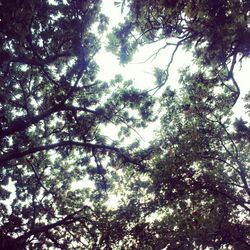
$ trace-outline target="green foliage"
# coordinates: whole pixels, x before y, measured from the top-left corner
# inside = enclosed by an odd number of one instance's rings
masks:
[[[110,36],[116,38],[116,48],[120,48],[125,43],[136,43],[137,47],[157,41],[165,41],[166,45],[176,42],[176,46],[171,59],[165,70],[156,68],[154,73],[157,85],[156,89],[163,88],[159,101],[160,105],[159,112],[161,119],[161,126],[151,146],[152,150],[149,159],[148,187],[143,187],[147,201],[141,207],[141,215],[131,236],[132,245],[125,245],[133,249],[161,249],[165,247],[169,249],[197,249],[209,247],[216,249],[225,249],[229,247],[236,249],[249,249],[249,223],[245,219],[249,214],[249,154],[249,126],[245,120],[238,120],[234,123],[232,119],[232,109],[240,96],[240,87],[234,76],[235,65],[245,57],[249,56],[249,45],[248,41],[249,27],[249,3],[245,1],[149,1],[131,0],[127,3],[130,9],[128,18],[124,23],[115,29]],[[193,52],[193,62],[197,64],[198,71],[190,67],[180,71],[179,90],[174,91],[166,85],[170,65],[174,59],[175,52],[180,47]],[[133,27],[125,37],[121,39],[117,35],[126,25],[131,23]],[[140,228],[148,219],[149,224]],[[248,105],[248,97],[246,97],[246,109]],[[120,50],[115,50],[116,55]]]
[[[166,81],[166,76],[165,71],[159,68],[155,68],[154,71],[154,75],[156,79],[156,84],[159,86],[165,85],[164,84]]]
[[[112,52],[116,55],[117,55],[120,60],[121,64],[125,64],[132,60],[132,57],[135,52],[137,48],[137,43],[134,41],[128,40],[128,36],[132,36],[130,34],[133,30],[133,25],[130,21],[125,21],[125,22],[118,27],[119,28],[114,28],[112,33],[108,34],[109,43],[107,47],[106,46],[107,50]]]
[[[248,218],[250,210],[249,203],[250,190],[249,157],[250,127],[245,119],[232,120],[232,110],[240,95],[240,88],[234,76],[235,65],[244,58],[249,56],[249,1],[172,1],[131,0],[115,2],[116,6],[130,9],[127,18],[108,35],[109,42],[107,49],[119,57],[121,64],[129,63],[139,46],[162,40],[171,45],[177,43],[169,65],[164,65],[154,70],[156,89],[162,88],[156,98],[152,92],[136,88],[131,80],[125,80],[122,75],[116,75],[109,83],[96,78],[99,68],[93,59],[100,48],[100,37],[92,32],[93,24],[100,34],[106,30],[109,19],[100,12],[100,0],[42,1],[1,1],[0,22],[0,55],[1,59],[0,90],[0,249],[206,249],[249,249],[250,224]],[[198,70],[188,67],[180,71],[179,88],[175,90],[166,85],[170,67],[176,51],[181,46],[193,52],[193,58]],[[132,133],[155,121],[158,129],[149,146],[143,145],[141,141],[131,137]],[[245,99],[248,110],[249,94]],[[103,132],[110,129],[110,135]],[[112,132],[118,133],[116,139]],[[115,195],[117,202],[111,200]],[[158,110],[153,106],[156,102]],[[132,139],[130,145],[127,139]]]
[[[100,38],[91,32],[93,23],[100,33],[106,30],[108,18],[100,12],[100,0],[82,1],[30,1],[26,2],[18,1],[2,1],[0,15],[1,68],[0,77],[0,162],[0,188],[1,202],[0,249],[47,249],[51,248],[68,249],[99,249],[108,244],[106,237],[108,229],[115,232],[119,226],[109,215],[107,207],[103,205],[108,199],[114,185],[111,175],[113,168],[124,169],[128,166],[143,167],[143,158],[137,159],[132,156],[138,151],[134,144],[125,146],[103,134],[101,127],[115,124],[121,138],[128,135],[133,126],[140,127],[145,126],[146,122],[152,120],[153,99],[143,91],[133,88],[131,81],[123,81],[122,76],[117,76],[109,83],[96,79],[99,67],[92,59],[100,48]],[[122,177],[117,176],[116,184]],[[75,190],[76,183],[80,183]]]

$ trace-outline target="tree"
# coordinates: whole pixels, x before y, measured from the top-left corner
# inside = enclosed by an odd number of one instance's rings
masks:
[[[231,120],[232,110],[240,95],[240,86],[236,80],[234,74],[235,65],[249,57],[249,1],[244,1],[135,1],[121,1],[128,6],[130,11],[124,23],[120,24],[109,36],[110,43],[108,49],[117,55],[121,62],[125,64],[131,60],[136,50],[141,46],[161,41],[165,43],[154,56],[168,46],[175,46],[168,64],[164,69],[156,69],[155,73],[157,85],[153,93],[161,88],[159,96],[161,115],[161,128],[154,142],[154,153],[149,162],[151,168],[148,174],[148,184],[145,197],[150,197],[144,206],[143,216],[136,223],[140,231],[133,235],[135,248],[156,249],[204,249],[209,246],[219,250],[230,246],[236,249],[248,249],[250,245],[250,228],[248,218],[250,210],[249,203],[250,190],[249,161],[249,126],[246,121],[239,119],[235,121]],[[178,91],[172,90],[167,84],[170,67],[176,52],[181,47],[193,53],[193,57],[198,69],[189,68],[182,70],[179,83],[182,88]],[[247,107],[249,101],[247,96]]]
[[[210,247],[221,249],[231,247],[235,249],[248,249],[250,229],[248,217],[250,209],[249,202],[249,125],[244,119],[232,120],[232,109],[240,94],[240,87],[234,76],[235,65],[249,56],[249,1],[159,1],[145,1],[133,0],[116,2],[116,6],[128,7],[130,11],[125,22],[113,30],[108,48],[120,57],[121,63],[125,64],[131,60],[135,51],[142,45],[165,40],[165,44],[155,55],[167,46],[175,46],[166,68],[155,70],[156,86],[154,90],[135,89],[132,81],[123,80],[122,76],[116,75],[110,84],[97,79],[98,66],[93,59],[102,44],[96,33],[103,33],[109,21],[100,11],[100,0],[38,1],[1,1],[0,22],[1,59],[0,86],[0,188],[1,200],[0,249],[203,249]],[[166,84],[175,53],[181,47],[192,52],[198,70],[187,68],[182,70],[180,80],[180,90],[174,90]],[[141,148],[139,142],[125,143],[132,129],[142,128],[156,119],[154,104],[156,100],[160,106],[158,116],[161,127],[148,148]],[[103,135],[102,127],[116,126],[119,142]],[[117,208],[110,208],[107,204],[112,193],[117,193],[121,198]],[[78,181],[92,183],[88,186],[73,188],[73,184]],[[249,109],[249,95],[245,101]]]
[[[124,81],[118,75],[110,84],[97,79],[98,66],[93,59],[100,47],[99,37],[93,34],[92,24],[97,23],[99,34],[106,29],[108,18],[100,13],[100,0],[80,1],[76,0],[64,1],[26,1],[14,0],[12,1],[1,1],[0,22],[1,59],[0,92],[0,150],[1,202],[0,249],[98,249],[109,243],[105,239],[107,219],[107,209],[105,203],[113,186],[112,177],[118,168],[143,171],[144,167],[143,158],[138,154],[135,145],[122,146],[119,142],[110,140],[102,134],[101,126],[116,125],[121,139],[127,135],[132,123],[136,127],[145,126],[145,122],[153,119],[150,110],[154,100],[144,91],[135,89],[130,81]],[[74,191],[71,185],[80,180],[92,181],[93,188],[80,188]],[[9,197],[12,192],[15,198]],[[7,189],[12,185],[12,190]],[[132,110],[136,111],[134,116]]]

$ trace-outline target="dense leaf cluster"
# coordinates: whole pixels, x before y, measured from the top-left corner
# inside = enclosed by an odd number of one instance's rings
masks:
[[[215,249],[222,249],[230,247],[234,249],[248,249],[250,244],[249,237],[249,188],[249,126],[247,122],[239,117],[235,122],[231,119],[233,109],[240,95],[240,85],[234,75],[235,66],[249,56],[249,1],[174,1],[170,0],[162,1],[122,1],[128,4],[130,11],[126,21],[117,28],[109,35],[110,43],[109,49],[119,56],[122,63],[129,61],[140,46],[161,41],[164,45],[155,53],[154,58],[163,49],[174,45],[174,49],[165,68],[155,70],[156,84],[155,91],[161,89],[159,96],[161,120],[161,127],[154,141],[154,153],[150,160],[149,182],[147,193],[149,198],[147,217],[140,220],[142,224],[146,222],[150,214],[154,219],[143,228],[140,234],[134,237],[138,239],[136,248],[163,249],[198,249],[208,247]],[[193,52],[193,61],[197,67],[189,67],[180,71],[179,89],[175,90],[167,86],[171,65],[179,47]],[[133,45],[134,49],[129,51],[124,61],[124,45]],[[246,96],[246,109],[250,99]],[[126,40],[120,33],[125,32]]]
[[[150,111],[154,100],[144,91],[135,89],[130,81],[126,83],[121,79],[107,83],[97,79],[98,65],[94,62],[94,57],[100,48],[100,38],[94,34],[92,24],[96,24],[100,34],[105,31],[109,19],[100,13],[100,1],[95,0],[85,1],[21,1],[1,1],[0,20],[1,29],[0,34],[1,47],[0,52],[1,63],[0,88],[0,148],[1,212],[0,249],[80,249],[96,249],[105,244],[107,218],[105,202],[108,198],[109,190],[114,186],[112,177],[116,171],[111,166],[118,168],[144,169],[141,156],[131,157],[136,151],[136,147],[122,146],[117,141],[102,134],[102,128],[114,123],[123,138],[128,133],[126,129],[131,126],[140,127],[153,118]],[[71,186],[79,181],[83,184],[75,190]],[[84,185],[84,181],[91,185]]]
[[[208,247],[215,249],[250,249],[249,199],[250,195],[249,157],[250,129],[245,118],[232,119],[232,110],[240,95],[240,86],[234,76],[235,66],[249,57],[249,18],[250,8],[249,1],[165,0],[150,1],[134,0],[115,2],[118,7],[130,9],[125,22],[118,25],[108,37],[109,41],[107,48],[119,57],[121,64],[127,64],[140,46],[161,41],[166,43],[158,52],[169,46],[175,46],[168,65],[155,69],[156,87],[152,90],[135,89],[132,81],[125,81],[121,75],[116,75],[109,84],[96,77],[99,69],[93,58],[102,46],[99,35],[104,32],[108,24],[108,18],[101,13],[99,0],[40,1],[2,0],[0,6],[0,207],[0,249],[204,249]],[[176,51],[181,47],[192,52],[196,69],[188,67],[180,71],[179,90],[170,87],[167,82]],[[136,128],[145,128],[149,122],[155,122],[159,128],[149,147],[140,147],[138,140],[128,143],[127,139]],[[109,137],[103,131],[108,128],[117,134],[117,139],[111,132]],[[244,100],[249,111],[249,94]],[[120,200],[117,204],[111,204],[114,196]]]

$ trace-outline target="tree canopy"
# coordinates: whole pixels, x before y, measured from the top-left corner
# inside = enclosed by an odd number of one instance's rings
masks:
[[[131,61],[135,52],[145,45],[161,41],[165,43],[154,56],[167,47],[174,47],[167,64],[155,70],[155,89],[136,88],[131,80],[124,80],[121,75],[114,75],[113,81],[107,82],[97,78],[99,68],[94,59],[102,45],[101,35],[108,27],[108,17],[101,13],[101,0],[38,1],[2,0],[0,7],[0,129],[0,249],[204,249],[208,247],[214,249],[249,249],[250,245],[250,158],[249,154],[250,138],[250,128],[246,117],[233,119],[233,108],[239,99],[241,86],[235,76],[235,68],[248,59],[250,50],[250,1],[166,0],[126,0],[115,2],[118,11],[129,11],[125,21],[116,26],[108,36],[109,42],[107,49],[115,54],[124,66]],[[167,83],[176,52],[181,49],[192,52],[195,69],[191,66],[180,70],[179,90]],[[140,141],[125,142],[132,130],[145,127],[154,121],[159,128],[146,149]],[[113,126],[117,129],[118,139],[108,138],[102,130]],[[115,194],[121,198],[115,208],[110,206],[110,197]],[[245,98],[246,110],[250,109],[248,94]],[[74,188],[75,182],[82,185]]]

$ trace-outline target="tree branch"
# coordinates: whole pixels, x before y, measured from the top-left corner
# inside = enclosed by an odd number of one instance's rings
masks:
[[[47,59],[43,59],[40,57],[37,59],[33,57],[34,58],[30,58],[32,59],[26,57],[25,55],[17,57],[14,57],[10,59],[10,62],[16,62],[29,65],[36,66],[42,66],[42,67],[49,64],[53,63],[58,59],[62,57],[69,57],[73,55],[72,54],[67,52],[60,54],[59,54],[54,55],[46,58]]]
[[[42,233],[44,233],[50,230],[59,226],[62,226],[70,224],[80,220],[84,219],[84,221],[88,221],[92,223],[94,222],[89,219],[89,218],[81,216],[75,216],[84,210],[85,209],[89,209],[89,207],[88,206],[84,206],[84,207],[77,211],[54,223],[49,224],[35,228],[27,232],[15,239],[15,241],[23,241],[27,240],[30,236],[35,235]]]
[[[13,151],[1,157],[0,158],[1,165],[3,166],[3,164],[9,161],[21,158],[25,156],[33,154],[38,152],[51,150],[54,149],[61,147],[73,146],[82,147],[89,149],[99,149],[112,151],[114,152],[121,157],[126,161],[133,164],[137,165],[141,171],[145,171],[146,170],[144,165],[137,161],[131,158],[129,155],[125,154],[124,150],[121,149],[116,147],[102,144],[95,144],[76,141],[70,140],[66,140],[68,141],[61,141],[57,143],[41,146],[30,148],[26,150],[20,151]]]
[[[25,130],[26,129],[30,126],[37,123],[42,120],[57,112],[67,110],[75,111],[73,110],[79,111],[83,111],[94,114],[98,114],[98,112],[87,108],[81,107],[72,106],[68,105],[64,105],[63,103],[58,104],[46,111],[38,115],[31,117],[25,116],[27,117],[18,118],[12,122],[12,123],[8,128],[1,131],[0,132],[0,139],[5,137],[17,133],[15,132],[20,132]]]

